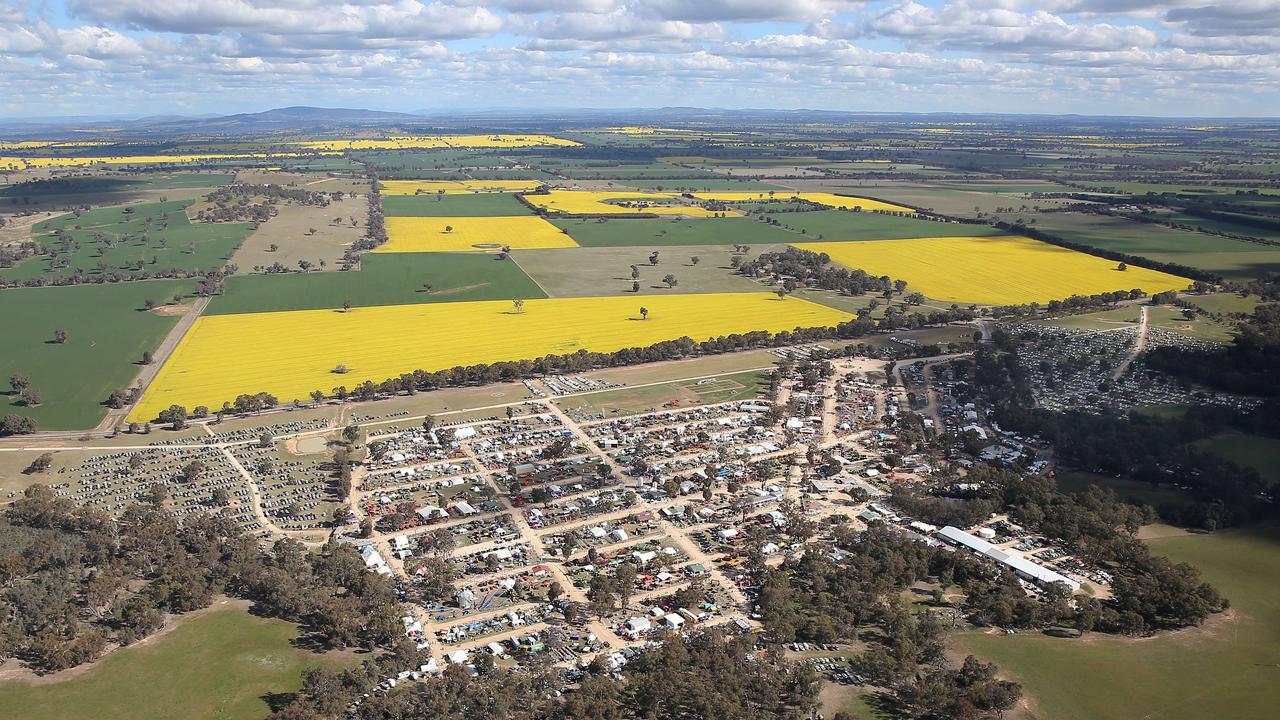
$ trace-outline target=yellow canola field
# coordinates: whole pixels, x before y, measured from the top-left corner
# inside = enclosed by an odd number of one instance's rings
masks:
[[[771,293],[732,293],[664,296],[529,299],[519,315],[508,300],[353,308],[350,312],[318,310],[199,317],[149,387],[129,419],[144,422],[172,405],[218,407],[242,393],[271,392],[283,403],[306,398],[313,389],[329,394],[337,386],[353,387],[366,380],[378,382],[417,369],[432,371],[473,364],[526,359],[585,350],[607,352],[686,337],[701,341],[727,334],[835,325],[852,317],[846,313],[793,297],[781,300]],[[350,370],[343,375],[332,372],[340,363]],[[641,305],[649,310],[648,320],[641,319]]]
[[[854,197],[822,192],[774,192],[771,196],[769,192],[749,191],[730,191],[728,192],[718,192],[694,193],[695,197],[704,200],[711,200],[723,202],[743,202],[777,200],[786,200],[790,198],[797,198],[814,203],[842,209],[860,208],[865,211],[879,210],[914,213],[912,208],[871,199]]]
[[[0,169],[14,169],[56,167],[81,167],[99,164],[114,165],[157,164],[179,164],[213,160],[237,160],[291,157],[310,157],[314,155],[332,155],[337,153],[242,153],[235,154],[150,155],[58,158],[54,157],[20,157],[0,156]]]
[[[542,134],[498,134],[492,135],[393,136],[383,139],[370,139],[299,141],[291,144],[312,149],[337,150],[388,149],[480,148],[513,148],[546,146],[573,147],[582,144],[575,141]]]
[[[594,191],[552,190],[545,194],[534,194],[524,195],[524,199],[535,206],[560,213],[580,215],[618,215],[639,214],[678,215],[694,217],[711,217],[716,214],[700,206],[682,204],[679,193],[660,192],[648,193],[637,191]],[[726,211],[726,216],[739,216],[738,211]]]
[[[534,190],[544,184],[540,181],[532,180],[477,180],[455,181],[420,180],[382,180],[378,182],[381,187],[380,192],[385,195],[434,195],[443,190],[445,194],[470,194],[482,192],[522,192]]]
[[[917,291],[934,300],[949,302],[1006,305],[1059,300],[1072,296],[1138,288],[1150,293],[1184,289],[1190,285],[1190,279],[1130,265],[1126,271],[1118,271],[1116,262],[1020,236],[956,237],[844,242],[800,243],[795,247],[829,255],[837,264],[907,281],[910,291]]]
[[[495,250],[504,245],[514,249],[569,248],[578,247],[577,243],[558,227],[537,216],[521,216],[473,217],[388,217],[384,220],[389,241],[376,248],[375,252],[470,252]]]

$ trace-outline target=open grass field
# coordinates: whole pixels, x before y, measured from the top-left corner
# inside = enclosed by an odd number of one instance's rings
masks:
[[[1125,271],[1118,271],[1114,262],[1057,246],[1017,236],[931,238],[854,243],[804,243],[796,246],[811,251],[828,253],[835,262],[870,273],[905,280],[913,290],[942,301],[1003,305],[1042,302],[1077,295],[1089,295],[1107,291],[1140,288],[1149,293],[1186,288],[1190,280],[1144,268],[1132,267]]]
[[[1226,432],[1198,442],[1196,446],[1231,460],[1239,465],[1256,469],[1262,477],[1272,483],[1280,484],[1280,439],[1235,432]]]
[[[345,271],[233,276],[227,280],[225,293],[214,297],[205,315],[341,308],[346,299],[356,306],[388,305],[545,297],[538,286],[512,261],[500,261],[494,255],[459,253],[372,253],[363,256],[359,270]],[[429,291],[423,283],[431,284]]]
[[[100,262],[107,270],[133,274],[141,272],[133,264],[141,261],[143,270],[154,271],[166,269],[203,270],[221,267],[249,234],[252,226],[248,223],[190,223],[184,211],[190,200],[104,207],[81,213],[79,218],[69,212],[32,226],[32,237],[43,246],[60,250],[56,256],[38,255],[1,270],[0,275],[7,279],[43,278],[49,280],[74,275],[78,268],[90,276],[100,274]],[[53,234],[62,228],[70,238],[63,253],[61,241]],[[55,260],[66,265],[54,267]]]
[[[1260,298],[1256,296],[1244,296],[1234,293],[1214,293],[1203,295],[1189,295],[1184,298],[1192,304],[1208,312],[1225,314],[1238,313],[1248,314],[1253,312],[1260,303]]]
[[[828,326],[850,319],[848,314],[794,298],[783,300],[765,292],[735,294],[528,300],[522,313],[515,312],[511,301],[499,301],[357,308],[349,312],[326,310],[201,317],[175,350],[131,415],[136,420],[149,419],[172,404],[217,407],[241,393],[269,391],[285,402],[305,397],[313,390],[329,391],[340,384],[350,388],[365,380],[380,381],[415,369],[436,370],[484,362],[526,359],[585,350],[606,352],[689,336],[698,340],[736,332],[790,330],[797,327]],[[336,366],[344,365],[349,372],[334,373]],[[642,319],[641,306],[649,309],[648,319]]]
[[[464,252],[495,251],[506,245],[512,249],[569,248],[578,246],[569,234],[538,216],[523,215],[503,217],[388,217],[384,221],[389,240],[377,248],[375,252]]]
[[[441,217],[533,215],[532,211],[512,194],[498,193],[477,193],[466,195],[422,196],[404,195],[400,196],[388,195],[381,198],[384,215],[388,217],[399,216]]]
[[[1058,469],[1055,476],[1056,484],[1062,493],[1083,493],[1091,484],[1114,490],[1125,502],[1150,505],[1163,513],[1167,511],[1171,513],[1194,502],[1188,495],[1175,487],[1154,485],[1126,478],[1119,478],[1083,471]]]
[[[767,379],[766,373],[757,371],[731,374],[698,380],[682,380],[670,383],[612,390],[564,398],[556,401],[563,410],[580,415],[598,413],[605,417],[616,417],[648,412],[665,407],[685,407],[756,398]]]
[[[187,172],[181,173],[118,174],[112,173],[81,176],[14,184],[0,188],[0,212],[11,210],[69,209],[73,207],[121,204],[144,199],[157,201],[162,195],[171,200],[194,198],[212,188],[230,183],[235,178],[228,173]]]
[[[290,643],[297,631],[293,624],[254,617],[242,609],[224,608],[181,620],[178,626],[147,643],[115,652],[85,672],[69,678],[31,685],[16,681],[0,684],[0,703],[6,717],[21,717],[31,720],[64,720],[68,718],[93,718],[97,720],[133,720],[139,717],[172,720],[261,720],[272,712],[267,697],[297,691],[305,668],[335,661],[293,647]]]
[[[683,203],[678,193],[647,193],[636,191],[589,191],[553,190],[543,194],[525,195],[526,201],[549,212],[570,215],[626,215],[630,214],[669,215],[679,215],[693,217],[712,217],[717,214],[702,207]],[[730,216],[737,215],[736,211],[727,211]]]
[[[956,236],[963,237],[1005,235],[1003,231],[988,225],[945,222],[920,218],[836,210],[772,213],[772,219],[778,220],[786,230],[796,233],[803,233],[806,239],[829,241],[874,240]],[[763,205],[766,212],[771,206]]]
[[[5,395],[0,401],[0,414],[16,413],[34,418],[42,429],[83,429],[93,427],[107,413],[103,404],[112,390],[126,387],[140,369],[137,363],[145,350],[153,350],[177,321],[177,316],[144,311],[143,304],[149,298],[163,303],[177,293],[190,292],[193,282],[184,280],[166,280],[115,284],[0,290],[0,314],[5,329],[0,347],[0,375],[8,392],[8,378],[17,371],[26,375],[42,395],[42,404],[34,407],[19,406],[17,396]],[[52,343],[54,331],[63,328],[69,336],[64,344]]]
[[[995,663],[1023,684],[1032,704],[1026,716],[1035,719],[1089,718],[1093,720],[1202,720],[1208,718],[1259,720],[1273,718],[1280,699],[1280,684],[1274,680],[1280,656],[1280,596],[1275,591],[1275,578],[1280,577],[1280,534],[1273,530],[1235,530],[1206,535],[1175,533],[1148,541],[1153,551],[1194,565],[1232,601],[1231,617],[1212,619],[1206,626],[1146,639],[1117,638],[1091,634],[1082,639],[1066,639],[1034,634],[962,634],[957,640],[980,656]]]
[[[554,220],[555,225],[566,230],[579,245],[586,247],[622,247],[631,246],[648,247],[743,244],[757,246],[790,242],[798,238],[795,234],[750,218],[622,218],[616,219],[581,218]]]
[[[648,247],[647,246],[528,250],[514,251],[510,256],[550,297],[590,297],[606,295],[644,296],[695,293],[755,292],[769,289],[759,281],[735,273],[730,263],[734,254],[728,245]],[[751,256],[785,247],[781,245],[751,245]],[[638,292],[634,291],[630,265],[636,265],[640,275]],[[678,282],[675,288],[669,288],[662,280],[672,274]],[[649,265],[649,257],[654,250],[659,253],[658,265]],[[694,256],[699,258],[697,265],[692,262]]]
[[[1221,343],[1229,343],[1234,336],[1234,328],[1230,325],[1221,323],[1206,317],[1198,317],[1188,320],[1179,308],[1161,306],[1148,308],[1148,320],[1150,327],[1157,328],[1205,341]]]
[[[742,202],[787,202],[795,199],[839,209],[849,209],[858,208],[864,211],[878,210],[914,213],[912,208],[871,199],[823,192],[769,191],[746,191],[744,192],[712,192],[695,194],[699,199],[717,201],[729,203]]]
[[[1136,327],[1140,320],[1140,308],[1134,305],[1127,305],[1115,309],[1096,312],[1048,318],[1035,321],[1035,324],[1072,330],[1097,331],[1113,330],[1128,327]]]
[[[464,180],[460,181],[436,180],[385,180],[379,182],[381,194],[389,196],[398,195],[418,196],[423,195],[431,196],[441,194],[472,194],[484,192],[513,192],[534,190],[543,183],[535,180],[520,180],[498,179],[496,180]]]
[[[1230,280],[1253,280],[1265,272],[1280,273],[1280,248],[1235,240],[1207,234],[1172,229],[1161,225],[1141,223],[1114,217],[1069,213],[1052,213],[1038,216],[1037,228],[1068,240],[1099,248],[1145,257],[1162,262],[1176,263],[1218,274]]]
[[[999,192],[992,189],[1002,186],[985,183],[963,184],[939,182],[935,184],[914,182],[851,181],[843,182],[823,179],[822,186],[838,193],[863,194],[959,217],[975,217],[977,212],[996,213],[998,209],[1011,207],[1020,211],[1022,206],[1048,208],[1063,207],[1072,201],[1044,198],[1029,198],[1026,193],[1034,191],[1031,185],[1005,185]],[[1060,186],[1045,183],[1040,192],[1061,192],[1067,190]],[[1017,211],[1011,215],[1001,212],[1001,216],[1018,217]]]

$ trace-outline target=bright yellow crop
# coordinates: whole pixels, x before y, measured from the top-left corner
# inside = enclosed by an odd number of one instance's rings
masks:
[[[307,397],[313,389],[329,394],[337,385],[350,388],[367,379],[377,382],[415,369],[438,370],[458,366],[572,353],[582,349],[607,352],[688,336],[698,341],[732,333],[791,330],[800,327],[830,326],[850,319],[849,314],[796,298],[780,300],[770,292],[663,296],[574,298],[528,300],[518,315],[509,300],[354,308],[349,312],[322,310],[209,316],[200,317],[159,372],[129,419],[145,422],[173,404],[217,408],[241,393],[271,392],[283,403]],[[345,374],[333,372],[340,363],[349,370]],[[642,319],[640,307],[648,308],[648,320]]]
[[[879,210],[911,213],[916,212],[908,207],[865,198],[854,197],[822,192],[769,191],[731,191],[721,192],[695,193],[695,197],[704,200],[712,200],[724,202],[743,202],[777,200],[786,200],[790,198],[797,198],[814,203],[842,209],[860,208],[865,211]]]
[[[540,217],[528,215],[523,216],[475,217],[387,217],[384,221],[389,240],[377,248],[375,252],[468,252],[498,250],[502,245],[515,249],[570,248],[579,246],[568,234]]]
[[[575,215],[621,215],[638,214],[679,215],[695,217],[709,217],[716,214],[700,206],[685,204],[678,193],[630,191],[592,191],[552,190],[545,194],[530,194],[524,196],[525,200],[534,205],[550,211]],[[731,210],[724,214],[738,217],[738,212]]]
[[[1185,289],[1191,282],[1185,278],[1134,266],[1120,272],[1116,262],[1020,236],[958,237],[845,242],[799,243],[796,247],[829,255],[835,262],[870,273],[907,281],[909,288],[939,301],[1001,305],[1020,304],[1138,288],[1150,293]]]
[[[421,180],[380,180],[381,193],[385,195],[436,195],[442,190],[447,194],[470,194],[482,192],[519,192],[535,190],[544,183],[536,180],[478,180],[456,181]]]
[[[87,157],[14,157],[0,156],[0,169],[14,169],[56,167],[80,167],[100,164],[113,165],[170,164],[184,164],[214,160],[238,160],[289,157],[309,157],[313,155],[331,155],[336,153],[241,153],[239,154],[218,154],[154,155]]]
[[[542,134],[497,134],[493,135],[392,136],[384,139],[366,139],[303,141],[291,143],[305,148],[334,150],[389,149],[476,148],[504,147],[509,148],[549,146],[569,147],[581,145],[575,141]]]

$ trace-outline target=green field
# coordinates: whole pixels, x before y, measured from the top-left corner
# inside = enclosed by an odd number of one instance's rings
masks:
[[[1135,504],[1148,504],[1164,514],[1168,510],[1168,514],[1192,502],[1188,495],[1175,487],[1159,486],[1126,478],[1116,478],[1089,472],[1061,469],[1056,472],[1055,478],[1058,488],[1065,493],[1083,493],[1091,484],[1114,490],[1123,501]]]
[[[1179,264],[1212,272],[1233,280],[1252,280],[1265,272],[1280,273],[1280,248],[1241,241],[1200,233],[1172,229],[1161,225],[1141,223],[1120,218],[1073,213],[1039,214],[1036,228],[1070,241],[1098,248],[1144,257],[1161,262]]]
[[[1237,530],[1205,535],[1176,534],[1149,542],[1153,551],[1197,566],[1205,577],[1231,600],[1233,609],[1228,617],[1216,617],[1203,627],[1136,640],[1091,634],[1082,639],[1065,639],[1030,633],[1015,635],[969,633],[959,636],[959,643],[1000,667],[1023,684],[1032,708],[1024,716],[1037,719],[1088,718],[1092,720],[1201,720],[1208,718],[1247,720],[1274,718],[1280,699],[1280,683],[1276,682],[1276,669],[1280,661],[1280,595],[1275,592],[1276,577],[1280,577],[1280,532]]]
[[[552,223],[567,231],[578,244],[587,247],[611,247],[634,246],[655,247],[689,245],[762,245],[793,242],[801,238],[795,234],[749,218],[659,219],[636,218],[598,219],[556,219]]]
[[[958,237],[1004,235],[1005,231],[983,224],[965,224],[934,221],[866,212],[855,212],[840,210],[824,210],[804,212],[777,212],[770,215],[787,228],[792,228],[797,233],[804,231],[804,236],[793,241],[847,241],[933,237]]]
[[[228,279],[225,293],[213,299],[205,314],[224,314],[332,308],[340,308],[347,299],[357,306],[366,306],[545,297],[544,293],[514,262],[498,260],[496,255],[483,253],[370,253],[362,256],[360,270],[334,272],[239,275]],[[425,282],[433,285],[429,293],[423,286]]]
[[[1263,478],[1272,483],[1280,484],[1280,439],[1234,432],[1227,432],[1199,441],[1195,445],[1205,450],[1213,452],[1242,466],[1255,468]]]
[[[1203,295],[1188,295],[1184,299],[1207,312],[1225,314],[1238,313],[1247,314],[1252,313],[1260,303],[1260,298],[1256,296],[1247,296],[1243,297],[1234,293],[1215,293]]]
[[[164,316],[141,309],[147,298],[165,302],[175,294],[189,292],[193,283],[183,280],[164,280],[115,284],[0,290],[0,317],[5,318],[4,342],[0,354],[0,375],[8,392],[8,378],[17,371],[27,375],[42,395],[42,404],[31,409],[17,405],[17,396],[7,396],[0,411],[34,417],[42,429],[82,429],[94,426],[107,412],[102,404],[112,390],[126,387],[140,369],[136,364],[144,350],[154,349],[177,320],[176,316]],[[65,344],[51,343],[55,331],[65,329],[69,335]]]
[[[508,216],[534,214],[511,193],[478,193],[470,195],[459,194],[439,196],[421,195],[381,195],[384,216],[445,216],[450,217],[473,216]]]
[[[1114,309],[1096,312],[1050,318],[1035,321],[1035,324],[1072,330],[1095,331],[1112,330],[1129,326],[1136,327],[1140,319],[1140,308],[1134,304]]]
[[[92,205],[120,204],[145,198],[158,199],[163,196],[170,200],[196,197],[203,190],[231,183],[234,179],[234,175],[223,173],[186,173],[111,174],[91,175],[61,178],[51,182],[19,183],[0,188],[0,211],[13,210],[53,210]]]
[[[563,409],[576,414],[599,413],[607,418],[642,413],[663,407],[670,403],[675,407],[685,407],[756,398],[768,376],[761,372],[745,372],[698,380],[687,380],[641,387],[617,389],[564,398],[555,402]]]
[[[5,279],[54,279],[73,275],[78,268],[91,277],[100,274],[99,264],[105,264],[108,270],[119,270],[128,275],[136,275],[140,272],[132,267],[124,269],[125,265],[139,261],[143,262],[143,271],[153,272],[171,269],[190,270],[207,270],[221,267],[252,230],[250,223],[189,223],[184,211],[191,200],[104,207],[84,212],[79,216],[69,213],[36,224],[32,229],[33,237],[46,248],[61,248],[61,242],[53,233],[64,228],[74,241],[58,258],[68,260],[67,267],[52,268],[54,258],[47,255],[34,256],[0,272]]]
[[[1158,328],[1197,339],[1211,342],[1228,343],[1234,337],[1233,327],[1203,316],[1187,320],[1180,309],[1173,307],[1161,306],[1148,308],[1148,320],[1150,328]]]
[[[303,669],[327,662],[319,656],[291,646],[297,627],[287,622],[258,618],[238,609],[224,608],[180,621],[177,627],[144,645],[118,650],[81,675],[36,685],[13,681],[0,685],[0,704],[6,717],[28,720],[66,720],[73,717],[97,720],[133,720],[141,718],[172,720],[261,720],[272,712],[267,698],[286,695],[300,688]]]

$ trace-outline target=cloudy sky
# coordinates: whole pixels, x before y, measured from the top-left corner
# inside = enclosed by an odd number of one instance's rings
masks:
[[[812,108],[876,111],[1016,112],[1196,116],[1280,116],[1280,0],[431,0],[0,0],[0,117],[243,112],[297,104],[409,111],[511,107],[653,107],[667,105],[743,108]]]

